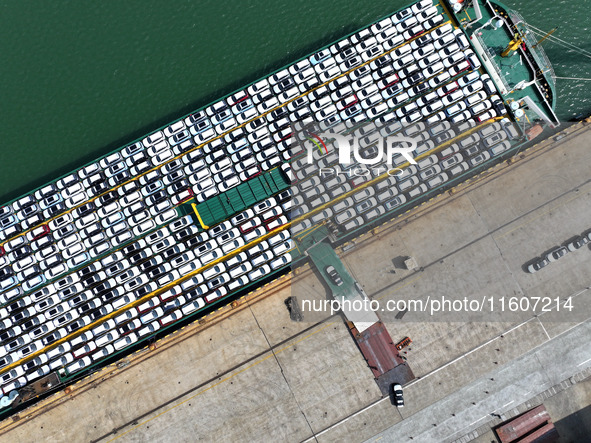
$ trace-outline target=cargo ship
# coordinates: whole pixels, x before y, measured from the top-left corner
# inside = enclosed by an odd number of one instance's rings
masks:
[[[327,226],[336,244],[344,242],[375,226],[393,219],[463,181],[522,151],[537,136],[559,125],[554,110],[556,99],[551,64],[521,17],[498,2],[421,0],[378,20],[281,69],[21,197],[0,206],[0,413],[5,417],[83,376],[216,309],[307,261],[296,246],[318,226]],[[412,143],[412,156],[396,153],[384,156],[380,144],[391,137]],[[339,156],[339,137],[355,138],[357,150],[351,161],[343,165]]]

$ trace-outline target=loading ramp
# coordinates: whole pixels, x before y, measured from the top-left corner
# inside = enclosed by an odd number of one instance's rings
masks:
[[[360,286],[349,272],[332,247],[324,238],[306,249],[306,253],[331,291],[334,299],[339,301],[349,329],[374,376],[380,390],[384,396],[390,395],[390,386],[395,382],[403,385],[416,378],[408,365],[402,358],[386,327],[380,320],[377,314],[369,308],[369,299]],[[342,284],[336,285],[326,272],[326,268],[330,266],[334,267],[342,279]],[[316,234],[328,236],[328,230],[324,227],[325,232]]]

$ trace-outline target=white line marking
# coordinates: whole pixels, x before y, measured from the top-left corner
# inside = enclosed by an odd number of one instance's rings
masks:
[[[539,317],[536,317],[539,323],[547,336],[549,341],[551,340],[551,338],[546,329],[542,323]]]
[[[492,338],[475,348],[427,374],[407,384],[406,387],[410,386],[423,380],[448,366],[457,362],[474,352],[487,345],[499,339],[501,335],[505,335],[517,329],[539,317],[532,317]],[[370,409],[386,400],[389,400],[389,397],[384,397],[356,412],[346,418],[315,434],[302,442],[303,443],[312,441],[316,441],[318,437],[348,421],[350,419]],[[552,340],[557,338],[580,326],[584,323],[588,322],[591,318],[588,318],[561,332],[555,336]],[[544,342],[529,349],[526,353],[534,351],[547,342]],[[584,289],[571,296],[575,297],[586,291],[588,289]]]
[[[578,364],[577,366],[581,366],[586,363],[590,361],[591,361],[591,358],[588,359],[583,362]]]
[[[487,415],[484,416],[473,422],[468,425],[467,427],[471,427],[472,426],[476,423],[477,423],[483,419],[487,418],[489,416]]]

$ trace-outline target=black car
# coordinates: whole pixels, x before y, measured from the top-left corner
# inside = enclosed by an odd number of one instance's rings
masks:
[[[173,234],[174,238],[179,242],[187,240],[189,237],[193,237],[198,234],[197,233],[192,227],[188,227],[186,228],[181,230]]]
[[[143,260],[147,257],[147,253],[143,250],[142,250],[129,257],[129,261],[133,264],[135,264]]]
[[[133,243],[123,248],[122,251],[126,256],[128,256],[138,251],[142,250],[142,247],[137,243]],[[116,266],[111,267],[115,273],[116,272],[118,271],[118,267]]]
[[[97,266],[96,264],[92,264],[88,266],[77,271],[78,277],[83,278],[97,271]]]
[[[165,191],[161,190],[151,195],[147,198],[148,204],[151,206],[155,206],[156,204],[161,202],[167,199],[168,197],[167,193]]]
[[[79,306],[76,309],[79,315],[82,315],[87,314],[92,311],[96,309],[96,301],[92,300]]]
[[[101,182],[96,183],[91,187],[89,191],[94,195],[98,195],[103,193],[104,192],[109,188],[107,183],[105,181],[101,181]]]
[[[33,328],[37,326],[40,322],[38,318],[34,318],[27,320],[20,325],[22,329],[22,333],[29,333]]]
[[[117,184],[120,184],[124,182],[130,178],[131,176],[130,172],[127,170],[123,170],[112,177],[111,180]]]
[[[150,270],[147,274],[150,279],[157,279],[163,275],[167,273],[166,267],[162,266],[160,266]]]
[[[424,80],[424,75],[420,72],[418,72],[413,74],[408,77],[408,82],[410,86],[413,86]]]
[[[178,181],[183,179],[185,175],[183,171],[182,170],[178,170],[170,173],[167,176],[168,181],[172,184]]]
[[[115,201],[119,198],[117,191],[113,191],[103,195],[98,198],[98,201],[102,207],[109,204]]]
[[[175,245],[163,251],[162,254],[165,259],[169,260],[182,252],[179,246]]]
[[[16,324],[24,320],[30,316],[29,311],[27,310],[22,310],[14,314],[12,314],[11,318],[14,324]]]
[[[93,202],[89,202],[79,207],[75,210],[77,213],[78,217],[82,217],[90,213],[96,209],[96,207],[94,203]]]
[[[118,290],[115,288],[100,295],[101,300],[106,303],[107,303],[118,297],[120,295]]]
[[[24,245],[19,248],[14,250],[14,256],[18,259],[24,258],[25,256],[30,254],[31,253],[31,249],[28,245]]]
[[[0,280],[4,279],[4,278],[9,276],[13,274],[14,273],[11,267],[10,266],[6,266],[6,267],[0,269]]]
[[[118,331],[121,337],[128,334],[134,330],[136,329],[133,322],[129,322],[122,325],[118,328]]]
[[[61,338],[61,335],[58,330],[46,336],[42,339],[43,344],[46,346],[47,346]]]
[[[104,307],[102,308],[96,309],[86,315],[91,319],[92,323],[102,317],[104,317],[107,313],[107,312]]]
[[[138,299],[146,295],[151,292],[151,289],[148,284],[145,286],[141,287],[134,291],[134,296],[135,294],[136,299]]]
[[[44,216],[46,216],[46,218],[50,218],[64,211],[65,209],[65,205],[63,202],[59,202],[48,208],[44,211]]]
[[[272,120],[278,120],[283,117],[286,117],[288,113],[287,109],[285,107],[281,107],[274,110],[270,113],[270,116]]]
[[[92,286],[100,281],[100,277],[96,274],[85,278],[84,280],[81,280],[82,284],[86,287]],[[101,283],[93,288],[92,289],[93,293],[97,294],[111,288],[111,285],[107,279]]]
[[[66,329],[68,332],[70,334],[85,326],[85,323],[80,319],[77,320],[71,323],[66,326]]]

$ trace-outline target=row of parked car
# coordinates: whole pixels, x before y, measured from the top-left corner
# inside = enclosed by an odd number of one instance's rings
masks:
[[[336,149],[328,152],[314,151],[314,164],[308,164],[306,155],[292,162],[294,176],[300,180],[294,188],[294,196],[292,200],[292,217],[299,217],[322,206],[322,210],[291,228],[294,234],[324,221],[333,220],[344,233],[358,228],[380,216],[398,209],[404,204],[464,173],[503,153],[511,147],[511,141],[520,135],[513,123],[506,119],[485,126],[478,131],[461,139],[442,150],[419,160],[416,165],[407,165],[401,172],[390,168],[402,167],[407,160],[397,153],[392,160],[392,165],[386,164],[386,159],[369,167],[355,162],[345,166],[339,164]],[[413,153],[413,157],[418,157],[475,125],[472,120],[455,127],[445,120],[430,127],[422,122],[407,126],[400,124],[399,133],[417,141],[417,148]],[[373,159],[376,154],[375,144],[382,140],[372,137],[380,128],[370,124],[360,128],[352,135],[360,137],[361,155]],[[384,178],[377,183],[354,193],[354,189],[380,176]],[[347,193],[354,194],[344,199],[338,198]],[[390,169],[394,171],[390,176],[385,173]]]
[[[174,231],[175,206],[190,197],[202,202],[290,159],[298,149],[291,144],[294,129],[304,129],[313,119],[334,125],[343,121],[355,126],[372,117],[390,131],[400,120],[412,122],[410,104],[431,105],[434,113],[426,116],[431,125],[442,112],[436,103],[456,91],[444,89],[454,78],[479,66],[478,58],[468,50],[462,34],[445,25],[431,31],[443,22],[443,17],[430,0],[422,1],[219,102],[189,116],[34,193],[0,209],[1,241],[52,217],[51,221],[5,243],[0,253],[0,288],[7,315],[2,317],[3,332],[18,331],[20,339],[34,328],[40,335],[24,344],[18,340],[5,351],[6,366],[11,358],[25,358],[40,341],[43,347],[83,326],[86,321],[93,321],[149,293],[152,286],[173,283],[191,270],[192,259],[204,263],[230,252],[232,247],[288,222],[288,200],[276,201],[263,213],[254,208],[241,214],[240,235],[216,246],[211,239],[235,231],[236,219],[222,231],[208,231],[211,238],[196,240],[202,233],[191,232],[185,240],[176,238],[189,227]],[[149,323],[152,329],[171,313],[153,299],[146,312],[156,317],[140,326],[129,317],[126,324],[139,326],[116,337],[111,330],[100,334],[116,338],[106,343],[93,337],[62,350],[42,362],[3,374],[0,383],[22,382],[23,374],[38,376],[34,368],[69,365],[70,373],[83,367],[112,343],[112,353],[144,337]],[[289,263],[285,233],[280,233],[281,245],[262,243],[255,256],[242,256],[254,267],[240,275],[232,266],[195,284],[204,288],[197,297],[206,304]],[[454,94],[446,109],[490,87],[490,79],[479,78],[483,88],[464,91],[470,83],[460,84],[461,78],[456,83],[464,95]],[[145,235],[168,223],[171,231],[149,244],[147,240],[164,229]],[[122,248],[124,257],[117,253],[87,265],[115,248]],[[174,298],[189,303],[185,287]],[[437,87],[437,100],[426,91]],[[211,292],[210,281],[223,282]],[[357,204],[371,199],[360,196],[353,200]],[[28,282],[41,275],[47,281]],[[306,92],[329,80],[329,85]],[[66,215],[56,216],[67,209],[74,209]],[[73,361],[61,359],[69,352]],[[162,245],[162,250],[154,251],[155,244]],[[82,266],[75,274],[63,275]],[[180,304],[172,310],[184,312]],[[80,297],[89,291],[93,298]],[[396,47],[389,55],[378,56]],[[472,107],[484,101],[469,102]],[[107,275],[107,265],[114,269]],[[423,33],[412,42],[403,44]]]
[[[66,210],[83,203],[82,210],[72,211],[74,218],[82,213],[94,225],[90,228],[81,220],[71,220],[68,226],[53,222],[54,233],[49,236],[45,225],[7,243],[5,247],[10,262],[25,256],[38,248],[44,247],[38,254],[43,260],[26,260],[16,264],[17,272],[11,275],[11,269],[0,270],[0,276],[7,278],[0,283],[2,290],[22,282],[22,290],[15,288],[8,297],[14,298],[59,276],[139,234],[153,225],[148,218],[168,209],[184,197],[194,194],[200,200],[204,200],[258,174],[281,162],[279,155],[287,146],[283,139],[289,129],[282,126],[279,112],[269,117],[271,132],[267,131],[262,118],[254,126],[249,137],[236,138],[246,131],[235,131],[230,139],[212,141],[205,149],[187,154],[181,159],[188,165],[181,169],[182,163],[177,159],[143,176],[141,194],[133,181],[117,190],[124,202],[119,204],[112,192],[102,195],[92,203],[83,204],[86,200],[118,183],[105,183],[116,173],[132,168],[132,172],[143,173],[149,166],[145,154],[147,150],[153,166],[157,166],[163,158],[170,159],[172,154],[163,156],[162,150],[173,147],[175,156],[193,147],[190,141],[178,138],[183,131],[188,131],[197,136],[215,121],[220,125],[234,116],[236,111],[245,116],[246,109],[254,109],[254,103],[243,90],[229,98],[147,137],[142,141],[110,155],[53,184],[48,185],[35,194],[51,200],[51,207],[57,208],[58,203],[64,202]],[[90,213],[93,204],[97,206],[106,204],[106,208],[129,205],[129,210],[105,214],[105,207],[100,217],[109,217],[98,226],[96,214]],[[14,203],[13,208],[26,207],[29,215],[40,211],[30,195]],[[74,244],[74,251],[59,249],[49,243],[57,236],[62,245]],[[274,89],[283,88],[288,79],[277,74],[267,84],[277,82]],[[262,83],[265,79],[248,89],[259,91],[253,98],[255,102],[260,100],[264,90]],[[144,220],[133,232],[124,218],[131,216],[131,226],[135,220]],[[295,69],[300,73],[310,69],[311,63],[299,63]],[[151,214],[146,213],[143,199],[150,198]],[[26,242],[33,240],[37,241],[30,249]],[[231,142],[228,150],[224,148],[224,141]],[[218,133],[232,128],[224,126]],[[209,154],[204,158],[200,158],[203,151]],[[171,196],[167,196],[163,189],[164,185]],[[296,82],[304,82],[300,74]],[[340,49],[352,49],[341,44]],[[281,140],[277,147],[277,133]],[[43,201],[39,207],[48,206]],[[109,244],[109,238],[113,238],[113,244]],[[69,234],[65,240],[60,237]],[[312,76],[306,75],[308,82]],[[247,147],[252,143],[253,149]],[[135,171],[140,164],[144,165]]]
[[[224,256],[286,223],[290,194],[289,190],[265,201],[206,231],[198,231],[190,216],[186,216],[122,249],[51,285],[0,310],[0,337],[5,344],[0,349],[0,367],[5,366],[49,345],[108,314],[121,309],[139,299],[194,272],[198,268]],[[64,367],[71,373],[128,346],[212,302],[288,265],[291,261],[290,251],[292,247],[289,232],[283,231],[229,259],[217,264],[159,295],[153,297],[63,344],[0,376],[0,382],[5,393],[49,372]]]
[[[195,136],[195,143],[201,143],[211,138],[201,136],[213,122],[218,126],[227,121],[234,121],[237,111],[244,121],[256,114],[243,114],[248,109],[254,109],[255,102],[263,102],[263,94],[277,98],[271,92],[271,85],[277,94],[284,92],[288,84],[297,84],[301,88],[313,87],[318,78],[314,73],[337,69],[327,56],[334,52],[337,58],[348,60],[359,51],[353,50],[352,42],[359,42],[357,47],[361,49],[366,47],[376,54],[384,50],[376,42],[387,34],[391,39],[398,35],[399,28],[416,14],[429,10],[424,19],[436,16],[437,10],[424,2],[405,13],[396,15],[332,46],[330,50],[322,51],[291,67],[251,86],[248,91],[255,94],[250,98],[247,92],[242,91],[205,109],[171,125],[163,131],[157,131],[139,142],[107,157],[39,191],[40,195],[63,200],[68,199],[67,208],[84,202],[90,197],[105,190],[105,168],[107,176],[113,176],[114,171],[127,171],[130,167],[132,173],[144,173],[149,166],[145,155],[147,150],[154,167],[165,157],[169,162],[172,154],[163,155],[161,151],[173,147],[175,156],[192,148],[190,137],[179,137],[181,133],[188,131]],[[265,126],[265,119],[261,118],[247,126],[247,131],[239,129],[223,140],[217,139],[205,147],[209,153],[205,160],[193,162],[181,171],[166,164],[159,169],[174,169],[168,191],[186,197],[191,193],[204,200],[258,174],[263,170],[276,166],[282,160],[279,154],[286,149],[285,137],[292,133],[288,127],[289,120],[281,116],[288,113],[287,108],[279,108],[268,117],[269,125]],[[58,276],[68,271],[66,264],[77,266],[107,250],[109,246],[105,241],[97,249],[93,243],[90,251],[80,250],[73,257],[70,253],[66,263],[60,263],[61,257],[56,254],[48,263],[56,265],[43,274],[27,271],[22,277],[30,277],[24,286],[25,291],[41,285],[47,280]],[[93,239],[98,243],[102,237],[113,237],[113,233],[123,233],[115,239],[126,240],[131,234],[125,231],[124,221],[120,221],[106,233],[94,232]],[[156,192],[157,210],[168,208],[174,203],[167,200],[164,192],[158,192],[159,183],[148,183],[149,189],[143,193]],[[23,280],[15,276],[0,286],[6,288]],[[25,204],[33,210],[35,206],[30,200],[26,202],[22,199],[14,203],[20,207]],[[232,122],[216,132],[227,131],[236,126]],[[228,142],[232,145],[224,152],[223,148],[224,142]],[[195,160],[193,152],[182,159]],[[158,170],[145,174],[153,179]],[[312,66],[316,66],[313,73],[304,75]],[[254,149],[245,149],[250,143]],[[292,77],[287,72],[298,73]],[[134,171],[140,163],[144,166]],[[109,220],[117,219],[115,213]],[[150,225],[149,221],[145,220],[144,226]],[[25,247],[18,252],[27,252]],[[248,139],[241,137],[249,133]]]
[[[564,245],[556,247],[549,251],[543,256],[537,258],[527,266],[527,271],[530,273],[535,273],[552,263],[562,258],[567,255],[567,253],[576,251],[588,244],[591,240],[591,231],[587,231],[581,235],[574,238]]]
[[[153,133],[141,140],[107,156],[95,163],[91,164],[12,203],[0,208],[0,242],[49,219],[134,177],[169,161],[175,157],[215,138],[271,109],[274,105],[267,101],[263,107],[260,102],[262,86],[260,82],[248,88],[248,92],[259,91],[256,101],[249,100],[247,90],[241,91],[204,109],[174,123],[162,130]],[[419,2],[411,7],[373,25],[331,47],[293,65],[288,69],[294,76],[301,94],[314,86],[310,70],[312,66],[321,65],[332,51],[344,49],[351,41],[360,43],[359,49],[372,48],[371,54],[378,54],[380,50],[368,44],[368,36],[386,43],[387,49],[405,41],[406,33],[411,29],[418,33],[420,25],[423,31],[441,23],[443,18],[429,0]],[[285,80],[276,75],[268,78],[278,96],[285,92]]]

